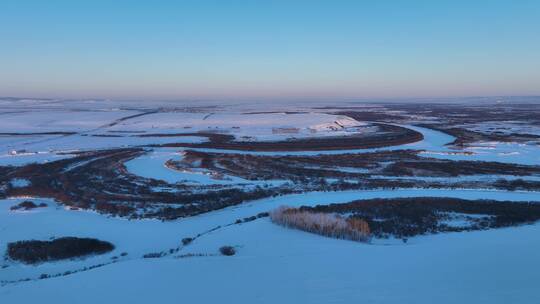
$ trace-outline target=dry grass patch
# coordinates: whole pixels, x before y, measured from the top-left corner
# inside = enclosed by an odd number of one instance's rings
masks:
[[[370,229],[368,223],[362,219],[354,218],[346,218],[336,214],[305,211],[290,207],[282,206],[270,212],[270,218],[272,222],[283,226],[334,238],[365,242],[370,241]]]

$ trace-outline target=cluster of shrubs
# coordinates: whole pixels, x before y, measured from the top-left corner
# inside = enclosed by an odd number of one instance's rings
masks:
[[[537,166],[533,166],[503,163],[497,162],[475,161],[432,160],[399,160],[385,167],[383,174],[394,176],[417,176],[420,174],[424,176],[453,176],[483,174],[526,176],[540,173],[540,168]]]
[[[351,240],[355,241],[366,242],[370,241],[370,229],[368,223],[362,219],[354,218],[347,218],[334,214],[308,211],[282,206],[270,212],[270,217],[271,221],[280,225],[334,238]]]
[[[115,149],[113,150],[103,150],[84,153],[72,158],[59,160],[43,164],[31,164],[15,168],[4,167],[0,166],[0,173],[6,172],[12,176],[28,179],[32,185],[23,189],[10,187],[0,190],[0,196],[12,196],[27,195],[53,198],[57,201],[69,206],[84,209],[94,209],[101,213],[121,216],[142,217],[151,217],[168,220],[195,215],[265,197],[282,194],[281,189],[267,189],[257,188],[252,191],[234,188],[207,187],[202,189],[209,191],[191,191],[191,187],[161,183],[155,180],[142,178],[128,173],[123,163],[145,152],[141,149]],[[184,189],[186,192],[156,192],[151,189],[156,186],[171,186],[176,189]],[[0,189],[2,184],[8,183],[11,178],[7,179],[0,174]],[[160,208],[152,208],[154,203],[160,204]],[[171,204],[171,207],[161,207],[162,204]]]
[[[45,203],[35,204],[34,202],[30,201],[24,201],[20,203],[9,208],[13,211],[18,210],[29,210],[37,208],[47,207],[47,204]]]
[[[255,220],[259,218],[268,217],[269,215],[269,213],[267,212],[262,212],[254,216],[246,217],[242,219],[237,219],[234,223],[234,224],[238,224],[250,222]]]
[[[166,252],[165,252],[161,251],[163,252],[148,253],[143,255],[143,258],[148,259],[156,258],[160,258],[166,255]]]
[[[182,245],[184,245],[185,246],[190,244],[194,239],[195,238],[189,237],[185,237],[187,238],[183,238],[182,241]]]
[[[521,179],[509,180],[503,179],[499,179],[494,183],[495,187],[512,191],[518,190],[535,190],[540,189],[540,182],[538,181],[534,181]]]
[[[320,205],[313,207],[300,207],[303,212],[330,214],[347,214],[349,219],[358,218],[368,222],[373,237],[381,238],[394,237],[403,239],[419,235],[446,232],[453,232],[481,230],[512,226],[533,223],[540,220],[540,204],[532,202],[505,202],[490,200],[467,200],[455,198],[433,197],[416,197],[412,198],[402,198],[359,200],[341,204]],[[449,225],[447,221],[452,221],[458,213],[461,217],[462,224],[455,224]]]
[[[65,276],[82,272],[98,268],[118,262],[115,260],[112,261],[107,263],[102,263],[90,266],[86,266],[80,269],[74,270],[69,270],[64,272],[53,274],[48,274],[44,273],[37,277],[37,280],[42,280],[50,278],[55,278]],[[22,278],[22,279],[7,281],[0,281],[0,286],[2,286],[6,284],[14,283],[27,282],[33,280],[30,278]]]
[[[340,171],[338,167],[350,167],[366,169],[374,169],[381,168],[380,162],[385,162],[401,160],[415,160],[420,159],[415,152],[410,150],[400,151],[389,151],[370,153],[333,155],[299,156],[276,156],[240,154],[230,154],[211,152],[203,152],[190,150],[186,152],[186,157],[198,159],[203,168],[223,174],[238,176],[250,180],[270,180],[277,179],[290,180],[299,183],[307,183],[325,178],[357,178],[365,176],[365,174]],[[181,165],[182,161],[170,161],[171,166]]]
[[[209,254],[203,253],[187,253],[189,254],[184,254],[176,256],[175,258],[179,259],[183,258],[200,257],[205,257],[209,256]]]
[[[108,242],[90,238],[63,237],[50,241],[28,240],[9,243],[7,247],[7,254],[11,259],[29,264],[66,259],[84,256],[92,254],[101,254],[114,250],[114,245]]]
[[[222,255],[227,256],[231,256],[235,255],[236,251],[234,247],[230,246],[221,246],[219,250]]]

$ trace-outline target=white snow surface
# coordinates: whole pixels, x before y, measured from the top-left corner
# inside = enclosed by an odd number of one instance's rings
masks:
[[[0,252],[4,253],[8,242],[66,236],[91,237],[111,242],[117,247],[112,252],[102,255],[30,266],[8,260],[0,260],[0,282],[30,278],[30,281],[0,285],[0,303],[35,303],[40,301],[59,303],[216,303],[540,303],[538,289],[540,261],[540,224],[493,230],[414,237],[405,244],[389,240],[368,244],[333,239],[274,225],[267,218],[223,228],[202,236],[177,254],[155,259],[142,259],[143,254],[163,251],[180,245],[181,239],[284,205],[293,206],[342,203],[357,199],[426,196],[523,201],[540,201],[540,193],[472,190],[437,190],[413,189],[306,193],[264,199],[184,219],[166,222],[155,220],[131,220],[107,217],[94,212],[69,210],[46,198],[15,198],[0,200]],[[0,165],[21,165],[33,162],[46,162],[72,156],[64,152],[136,146],[155,143],[202,142],[206,137],[136,137],[137,134],[215,132],[234,135],[239,140],[280,140],[313,136],[331,136],[374,131],[374,126],[345,117],[298,108],[298,113],[244,113],[261,111],[260,107],[232,106],[228,109],[209,107],[194,110],[170,104],[175,110],[145,115],[124,120],[119,119],[149,111],[146,103],[135,104],[88,100],[84,101],[30,100],[0,100],[0,133],[77,132],[73,135],[0,135]],[[411,144],[383,148],[341,151],[291,152],[249,152],[201,149],[207,151],[277,155],[298,155],[335,154],[406,149],[424,150],[423,156],[451,159],[494,161],[539,165],[540,161],[540,146],[532,144],[502,143],[477,143],[463,150],[455,150],[446,146],[456,138],[437,131],[409,125],[401,125],[423,133],[424,140]],[[128,170],[139,175],[168,181],[205,184],[242,183],[242,179],[233,176],[226,180],[215,180],[202,172],[178,172],[164,167],[165,160],[179,157],[180,149],[154,149],[147,154],[126,163]],[[57,274],[112,261],[116,255],[118,262],[94,269],[56,278],[36,280],[41,274]],[[46,203],[49,207],[14,211],[8,209],[26,199]],[[219,255],[218,248],[224,245],[234,245],[238,253],[230,258]],[[191,253],[209,256],[178,258],[173,256]],[[280,105],[267,105],[266,110],[284,108]],[[23,180],[11,180],[14,185],[25,185]],[[116,135],[120,137],[96,137],[91,135]],[[484,126],[480,128],[505,128],[505,126]],[[506,130],[515,131],[517,126],[509,126]]]
[[[245,113],[202,113],[168,112],[147,115],[124,121],[110,129],[115,131],[136,130],[143,130],[149,133],[179,133],[202,132],[219,132],[234,135],[237,140],[282,140],[292,137],[300,138],[314,136],[337,136],[350,134],[346,128],[359,127],[367,127],[366,123],[359,122],[349,117],[320,113],[260,113],[255,114]],[[292,130],[290,134],[281,130]]]
[[[150,109],[138,103],[126,104],[119,102],[91,101],[22,100],[17,102],[0,100],[0,104],[6,105],[0,112],[0,133],[65,132],[76,132],[76,135],[22,135],[16,136],[0,135],[0,165],[19,165],[35,162],[44,162],[71,156],[67,154],[58,154],[65,151],[101,149],[181,142],[202,142],[207,138],[197,136],[167,137],[136,137],[136,134],[217,132],[233,135],[238,140],[282,140],[315,136],[339,136],[376,131],[376,127],[370,126],[369,122],[359,122],[348,117],[323,113],[303,108],[288,107],[299,112],[256,113],[261,111],[280,107],[276,106],[233,106],[226,108],[210,108],[195,109],[187,107],[171,108],[176,110],[151,113],[151,110],[159,109],[158,105]],[[540,164],[540,146],[532,144],[502,143],[478,143],[463,150],[453,150],[445,146],[456,138],[440,132],[410,125],[400,125],[421,132],[426,139],[417,143],[376,149],[365,149],[341,151],[289,152],[239,152],[266,155],[282,155],[286,154],[301,155],[354,153],[385,150],[412,149],[426,150],[426,155],[439,158],[473,160],[498,161],[525,164]],[[96,137],[95,135],[112,135],[120,137]],[[146,115],[120,120],[138,114]],[[238,153],[238,151],[217,150],[221,152],[231,152]],[[21,152],[16,155],[12,155],[12,151]],[[34,107],[30,111],[26,105]]]
[[[87,131],[99,128],[111,122],[120,118],[140,113],[141,112],[113,109],[91,109],[36,109],[16,112],[12,111],[1,116],[0,125],[0,132],[5,133],[9,133],[58,132],[78,132]]]
[[[117,246],[111,253],[86,259],[27,266],[12,262],[0,272],[0,280],[38,276],[42,273],[55,273],[109,261],[111,256],[129,252],[118,263],[63,277],[10,284],[0,287],[0,301],[7,303],[33,303],[41,299],[54,299],[56,303],[128,302],[133,303],[168,302],[209,303],[219,301],[242,303],[346,303],[357,302],[380,303],[535,303],[540,297],[537,292],[540,244],[534,241],[540,231],[539,224],[504,229],[463,233],[453,233],[413,238],[406,244],[393,243],[372,245],[328,238],[276,226],[266,218],[221,229],[199,238],[178,254],[194,253],[217,254],[219,246],[234,245],[238,252],[234,257],[215,256],[180,258],[169,256],[157,259],[141,259],[141,255],[177,246],[181,239],[281,205],[297,206],[345,202],[356,199],[379,197],[448,196],[472,199],[482,198],[504,200],[533,200],[539,198],[540,193],[467,190],[398,190],[394,191],[377,191],[319,192],[265,199],[190,218],[169,222],[108,218],[91,212],[63,210],[47,199],[48,207],[25,212],[11,212],[8,208],[22,199],[0,200],[0,250],[4,249],[7,242],[22,239],[47,239],[52,236],[87,236],[109,241]]]

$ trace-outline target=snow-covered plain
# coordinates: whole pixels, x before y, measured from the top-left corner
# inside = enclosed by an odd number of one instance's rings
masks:
[[[540,294],[536,291],[540,276],[540,242],[536,241],[540,232],[540,224],[493,230],[414,237],[405,244],[391,240],[365,244],[328,238],[276,226],[266,218],[221,228],[204,235],[180,251],[157,259],[143,259],[144,254],[163,251],[180,246],[182,238],[190,237],[282,205],[297,206],[346,202],[358,199],[425,196],[522,201],[540,201],[540,193],[475,190],[398,189],[365,191],[315,192],[264,199],[188,218],[173,221],[135,220],[108,217],[93,212],[67,209],[48,198],[31,198],[37,203],[45,202],[48,206],[27,211],[11,211],[10,207],[28,198],[0,199],[0,252],[4,252],[8,242],[66,236],[91,237],[111,242],[117,247],[112,252],[102,255],[30,266],[8,260],[0,262],[0,282],[0,303],[34,303],[40,301],[60,303],[134,303],[165,302],[208,303],[212,302],[259,303],[540,303]],[[94,101],[25,100],[17,102],[0,100],[0,133],[71,132],[76,134],[56,135],[21,134],[0,136],[0,165],[21,165],[33,162],[45,162],[71,156],[64,152],[178,142],[200,142],[208,139],[199,136],[165,137],[135,137],[141,134],[215,132],[233,135],[238,140],[280,140],[313,136],[332,136],[376,131],[368,122],[361,122],[304,107],[291,107],[290,113],[280,112],[277,105],[264,108],[234,105],[229,108],[210,106],[196,109],[167,104],[170,110],[155,113],[156,105]],[[479,143],[460,151],[446,145],[456,138],[441,132],[411,125],[400,125],[423,133],[424,141],[386,148],[342,151],[292,152],[247,152],[201,149],[205,151],[252,153],[263,155],[308,155],[401,150],[405,149],[424,150],[421,155],[445,159],[481,160],[540,165],[540,147],[536,145],[489,143]],[[148,149],[148,153],[125,163],[129,171],[140,176],[165,180],[170,183],[203,184],[240,184],[247,181],[230,175],[224,180],[214,180],[203,171],[181,172],[164,167],[168,159],[179,159],[182,149],[162,148]],[[37,280],[41,274],[53,275],[106,263],[103,267],[55,278]],[[234,245],[239,253],[232,257],[219,256],[218,248],[224,245]],[[476,176],[458,178],[465,180],[476,180]],[[31,281],[10,283],[27,277]],[[32,111],[20,111],[25,107],[34,107]],[[15,180],[14,185],[22,185],[23,181]],[[194,257],[179,257],[193,253]]]
[[[51,108],[42,105],[34,110],[19,110],[12,105],[0,112],[0,165],[21,165],[33,162],[44,162],[71,156],[64,152],[138,146],[143,145],[175,143],[193,143],[206,141],[206,137],[196,136],[184,136],[162,137],[158,136],[140,137],[136,135],[151,134],[175,134],[205,132],[232,134],[238,141],[282,140],[315,136],[343,136],[359,133],[375,132],[377,128],[344,116],[313,112],[307,113],[259,113],[251,114],[242,108],[227,112],[223,110],[217,113],[209,111],[200,112],[184,109],[154,113],[145,108],[135,109],[122,109],[118,107],[106,106],[101,103],[93,104],[71,105],[67,102],[66,107],[55,106]],[[46,134],[49,132],[63,132],[66,134]]]
[[[63,132],[80,132],[92,130],[100,128],[111,122],[121,118],[139,113],[138,111],[134,111],[114,109],[35,109],[31,110],[16,112],[11,111],[7,114],[1,116],[1,133],[22,133]]]
[[[209,113],[167,112],[142,116],[122,122],[111,128],[112,131],[143,130],[149,133],[178,133],[201,132],[216,132],[234,135],[237,140],[281,140],[292,137],[299,138],[314,136],[336,136],[352,134],[350,128],[355,128],[354,132],[365,131],[373,131],[373,127],[369,129],[366,123],[359,122],[347,117],[320,113]]]
[[[194,108],[188,107],[173,107],[169,110],[155,113],[156,109],[168,104],[158,104],[151,108],[146,104],[94,101],[51,101],[25,100],[17,102],[0,100],[0,104],[6,105],[0,111],[0,165],[19,165],[35,162],[44,162],[71,156],[64,152],[180,142],[197,142],[206,141],[205,137],[190,136],[174,137],[136,137],[142,134],[157,134],[215,132],[233,135],[238,140],[282,140],[315,136],[344,136],[356,133],[367,133],[376,132],[376,127],[371,126],[369,122],[357,121],[344,116],[330,114],[304,107],[292,106],[286,108],[291,112],[278,112],[278,105],[261,107],[243,106]],[[410,144],[383,148],[342,151],[290,152],[240,152],[264,155],[297,155],[332,154],[407,149],[426,150],[425,154],[432,157],[457,160],[474,160],[497,161],[525,164],[540,164],[540,146],[514,143],[479,143],[461,150],[453,150],[447,147],[455,138],[441,132],[412,125],[399,125],[421,132],[425,137],[423,141]],[[72,135],[43,135],[27,134],[43,132],[76,132]],[[2,133],[22,133],[17,136],[2,135]],[[239,151],[218,150],[222,152],[240,153]],[[13,156],[12,151],[25,151]],[[21,102],[29,104],[21,106]],[[34,110],[27,110],[31,106]]]
[[[345,202],[356,199],[382,197],[445,196],[473,199],[479,198],[524,201],[538,199],[540,193],[467,190],[399,190],[395,191],[362,191],[311,193],[267,199],[190,218],[169,222],[109,218],[90,212],[66,210],[45,199],[50,207],[40,210],[13,213],[7,209],[21,199],[0,201],[1,250],[8,241],[31,238],[46,239],[52,236],[90,236],[113,242],[117,247],[113,252],[81,261],[46,263],[35,266],[26,266],[14,263],[0,272],[0,280],[7,280],[38,276],[42,273],[58,273],[108,261],[122,252],[129,253],[115,264],[62,277],[6,285],[0,288],[0,298],[8,302],[30,303],[39,299],[54,297],[57,303],[93,303],[97,301],[143,303],[154,300],[195,302],[230,301],[241,303],[309,302],[316,303],[365,301],[372,303],[450,303],[463,302],[484,303],[533,303],[540,298],[535,291],[540,276],[538,272],[540,247],[535,240],[540,228],[539,224],[496,230],[417,237],[404,244],[391,242],[372,245],[332,239],[276,226],[266,218],[217,230],[200,238],[177,254],[156,259],[142,259],[141,254],[177,247],[181,239],[281,205],[297,206]],[[222,245],[236,245],[239,254],[232,257],[215,256]],[[212,256],[176,258],[179,254],[208,254]]]

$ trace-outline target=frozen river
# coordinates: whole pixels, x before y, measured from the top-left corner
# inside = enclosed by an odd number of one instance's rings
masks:
[[[423,133],[424,139],[415,143],[372,149],[318,151],[290,152],[285,151],[275,152],[261,152],[214,149],[191,149],[193,150],[209,152],[263,155],[271,156],[290,155],[319,155],[323,154],[334,155],[348,153],[365,153],[381,151],[412,150],[422,150],[421,156],[453,160],[491,161],[531,165],[540,165],[540,147],[536,146],[520,144],[491,143],[480,144],[476,147],[461,149],[452,149],[447,145],[455,140],[456,138],[442,132],[427,128],[409,125],[398,125]],[[179,159],[179,153],[184,148],[157,148],[150,152],[126,163],[128,170],[133,173],[144,177],[164,180],[170,183],[185,181],[199,183],[242,183],[248,181],[231,176],[229,181],[217,181],[199,172],[181,172],[169,169],[163,165],[168,159]]]

